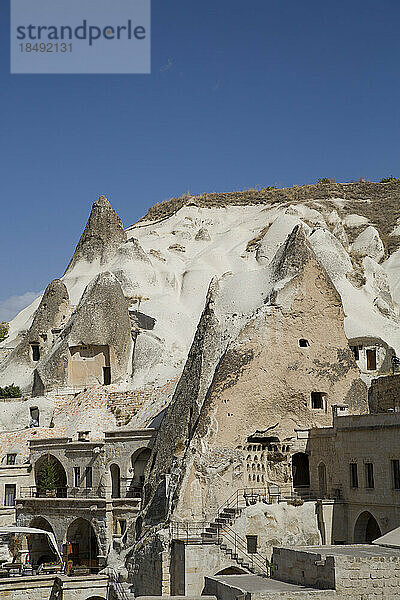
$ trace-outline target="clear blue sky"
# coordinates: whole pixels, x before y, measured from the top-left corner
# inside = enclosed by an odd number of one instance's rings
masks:
[[[101,193],[106,195],[128,227],[154,203],[187,192],[221,191],[268,185],[286,186],[314,182],[320,177],[335,177],[339,181],[349,181],[363,176],[374,181],[390,173],[399,175],[400,53],[400,2],[396,0],[193,0],[152,0],[152,74],[123,76],[9,75],[9,0],[1,2],[0,104],[1,126],[1,224],[0,319],[8,316],[29,299],[8,298],[41,291],[51,279],[63,274],[89,214],[91,204]]]

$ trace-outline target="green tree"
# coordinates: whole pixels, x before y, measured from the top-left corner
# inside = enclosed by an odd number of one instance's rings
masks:
[[[9,324],[6,322],[2,321],[1,323],[0,321],[0,342],[4,340],[8,335],[9,328]]]
[[[48,458],[41,467],[38,476],[38,486],[41,491],[51,491],[56,489],[57,485],[57,474],[55,469],[53,465]]]

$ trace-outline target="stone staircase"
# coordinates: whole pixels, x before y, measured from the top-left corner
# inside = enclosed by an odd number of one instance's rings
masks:
[[[250,554],[247,551],[247,541],[242,538],[230,527],[239,516],[244,508],[238,506],[233,508],[224,506],[221,510],[213,522],[209,524],[201,534],[203,543],[210,543],[217,544],[221,550],[241,568],[253,574],[267,576],[269,575],[269,562],[258,553]]]

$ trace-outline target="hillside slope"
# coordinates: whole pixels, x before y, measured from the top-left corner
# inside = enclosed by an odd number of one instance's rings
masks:
[[[67,289],[72,312],[82,301],[84,290],[100,273],[111,273],[119,283],[126,299],[132,326],[132,362],[126,361],[126,373],[113,383],[120,389],[141,389],[161,386],[180,375],[205,304],[206,295],[211,281],[232,273],[234,284],[223,288],[230,297],[223,300],[237,314],[251,313],[262,299],[266,303],[271,261],[296,225],[301,224],[311,247],[341,296],[345,315],[345,330],[348,340],[363,338],[380,339],[385,347],[391,347],[400,356],[399,309],[400,287],[400,184],[357,183],[353,184],[323,184],[278,190],[261,190],[224,194],[209,194],[172,200],[153,207],[144,218],[124,231],[116,214],[104,197],[94,204],[92,214],[67,270],[61,280]],[[30,392],[35,364],[17,362],[15,351],[0,366],[0,386],[13,382]],[[11,322],[9,336],[0,346],[16,348],[25,340],[40,302],[38,298]],[[161,406],[143,410],[143,421],[150,420]],[[68,323],[60,335],[68,338]],[[139,413],[136,424],[142,421]]]

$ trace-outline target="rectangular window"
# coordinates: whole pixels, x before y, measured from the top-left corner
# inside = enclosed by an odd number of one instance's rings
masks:
[[[18,455],[14,453],[12,454],[7,454],[6,463],[8,465],[15,465],[16,461],[16,456]]]
[[[86,467],[85,472],[85,478],[86,488],[91,488],[93,487],[92,474],[92,467]]]
[[[373,463],[367,462],[369,463],[365,463],[365,485],[367,489],[373,489],[374,487],[374,480]]]
[[[14,484],[6,484],[5,487],[5,496],[4,505],[7,506],[14,506],[15,504],[16,492],[16,485]]]
[[[359,347],[357,346],[350,346],[351,349],[354,355],[354,357],[356,361],[359,360]]]
[[[32,351],[32,360],[36,362],[40,360],[40,349],[38,344],[33,344],[31,345]]]
[[[400,462],[397,458],[396,460],[391,460],[392,471],[393,487],[396,491],[400,489]]]
[[[311,405],[312,409],[323,409],[324,405],[324,394],[321,392],[311,392]]]
[[[247,537],[246,535],[247,543],[247,553],[250,554],[257,553],[257,536],[255,535],[248,535]]]
[[[80,467],[74,467],[74,487],[80,487],[80,479],[81,481],[80,472]]]
[[[350,463],[350,487],[353,488],[358,488],[358,465],[355,463]]]
[[[368,349],[366,350],[367,362],[367,370],[375,370],[377,369],[376,350],[377,349]]]

